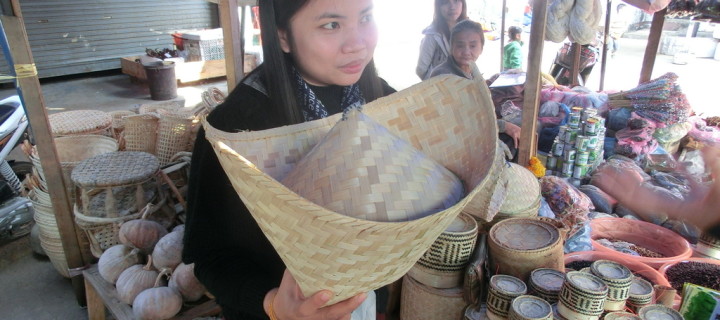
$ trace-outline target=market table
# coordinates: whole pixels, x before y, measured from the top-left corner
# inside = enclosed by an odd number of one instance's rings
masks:
[[[83,271],[86,292],[88,316],[89,320],[104,320],[106,307],[115,319],[120,320],[131,320],[135,319],[131,306],[121,301],[114,286],[101,277],[96,264]],[[221,310],[220,306],[216,304],[215,300],[210,300],[183,311],[171,319],[174,320],[190,320],[195,318],[215,315],[219,314]]]

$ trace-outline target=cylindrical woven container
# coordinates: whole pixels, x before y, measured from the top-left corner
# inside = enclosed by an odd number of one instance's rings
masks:
[[[643,279],[635,276],[630,287],[627,302],[627,307],[634,312],[636,312],[641,308],[645,306],[653,303],[654,291],[653,284],[648,281]]]
[[[489,319],[504,319],[508,318],[513,299],[526,294],[527,292],[527,287],[523,281],[515,277],[507,275],[495,275],[490,278],[489,285],[489,290],[486,304],[487,306],[487,310],[486,314]]]
[[[160,111],[161,116],[158,123],[158,129],[155,153],[162,167],[170,163],[173,156],[182,151],[191,151],[187,149],[188,147],[192,129],[193,119],[192,115],[186,113],[176,112]]]
[[[75,110],[49,114],[48,119],[52,133],[54,137],[74,135],[86,135],[90,134],[109,135],[112,123],[112,119],[109,113],[97,110]]]
[[[509,320],[552,320],[553,314],[551,304],[544,300],[538,297],[529,295],[523,295],[513,299],[509,313]]]
[[[466,193],[465,197],[451,207],[423,218],[405,222],[387,223],[356,219],[334,212],[297,195],[280,183],[297,162],[315,146],[343,115],[337,114],[326,118],[294,125],[259,131],[229,133],[213,128],[206,120],[203,124],[206,134],[234,188],[296,280],[304,295],[309,296],[320,290],[327,289],[335,293],[329,304],[339,302],[357,294],[378,288],[395,281],[407,272],[461,211],[487,221],[487,210],[504,163],[503,154],[498,150],[496,121],[486,115],[494,113],[489,89],[474,81],[452,76],[439,76],[365,105],[362,112],[458,176]]]
[[[606,311],[620,311],[624,310],[627,299],[629,295],[629,290],[634,276],[628,268],[619,263],[608,260],[596,260],[591,266],[591,272],[605,283],[608,287],[608,293],[604,307]]]
[[[562,243],[558,229],[554,226],[546,222],[533,218],[514,218],[499,222],[490,229],[489,236],[489,270],[495,273],[512,275],[523,280],[527,280],[532,270],[539,268],[550,268],[564,271]]]
[[[616,312],[611,312],[606,314],[603,319],[606,320],[640,320],[642,319],[638,316],[634,314],[627,312],[618,311]]]
[[[476,221],[469,215],[464,213],[460,213],[447,229],[442,233],[425,253],[412,268],[408,271],[408,275],[417,281],[425,285],[436,288],[453,288],[461,285],[465,268],[473,252],[477,238],[478,228]]]
[[[441,289],[429,287],[417,282],[408,276],[404,276],[402,284],[400,312],[400,320],[426,320],[449,319],[462,319],[464,310],[466,305],[462,297],[462,288]]]
[[[142,114],[127,116],[125,118],[125,127],[123,136],[125,149],[127,151],[140,151],[155,154],[156,148],[157,135],[159,120],[159,115],[152,113],[148,113],[146,114]]]
[[[638,315],[640,319],[647,320],[665,319],[670,320],[683,320],[684,318],[679,312],[671,308],[658,304],[652,304],[654,305],[649,305],[642,308],[638,311]]]
[[[720,239],[714,237],[706,233],[701,235],[696,248],[697,252],[707,257],[716,259],[720,259]]]
[[[592,320],[599,319],[600,315],[604,312],[604,303],[607,295],[608,289],[607,285],[600,279],[592,274],[576,271],[571,271],[566,273],[566,278],[560,293],[558,304],[558,312],[564,317],[570,320]]]
[[[565,277],[565,273],[554,269],[544,268],[540,268],[532,271],[528,281],[529,293],[543,299],[551,304],[558,302],[558,297]]]
[[[128,116],[135,115],[136,113],[132,111],[128,110],[120,110],[114,111],[109,112],[111,116],[112,120],[112,124],[111,125],[113,137],[116,139],[119,139],[123,132],[125,127],[125,117]]]

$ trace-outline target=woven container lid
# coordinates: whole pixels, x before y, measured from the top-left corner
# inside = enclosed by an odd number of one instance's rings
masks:
[[[112,117],[109,113],[97,110],[76,110],[72,111],[49,114],[48,118],[52,133],[55,136],[82,134],[95,133],[106,129],[110,127],[112,123]]]
[[[542,293],[558,293],[561,288],[565,278],[565,273],[554,269],[546,268],[539,268],[531,272],[530,279],[530,283],[533,288],[538,291]]]
[[[145,152],[125,151],[116,151],[102,154],[88,158],[79,163],[72,171],[71,178],[76,185],[84,188],[95,187],[101,187],[120,186],[136,184],[145,181],[150,178],[156,173],[159,168],[159,163],[157,159],[154,155]]]
[[[507,214],[512,214],[516,212],[524,211],[534,206],[540,201],[541,193],[540,185],[538,180],[531,171],[515,163],[509,163],[507,167],[503,171],[502,178],[507,184],[507,192],[506,197],[500,208],[500,212]]]
[[[508,275],[495,275],[490,278],[490,284],[491,288],[496,290],[502,293],[515,296],[520,295],[527,293],[527,287],[523,281],[515,277]]]
[[[653,284],[646,280],[639,277],[634,277],[629,289],[629,299],[634,299],[639,298],[641,299],[648,296],[652,296],[654,291]]]
[[[566,276],[564,284],[565,286],[569,286],[582,292],[594,295],[606,295],[608,290],[608,286],[600,279],[592,274],[578,271],[571,271],[566,273]]]
[[[638,316],[628,312],[610,312],[605,315],[603,319],[606,320],[640,320],[642,319]]]
[[[445,209],[455,204],[463,195],[462,184],[455,175],[416,149],[409,143],[396,136],[361,112],[351,111],[346,115],[346,119],[339,121],[327,134],[295,167],[281,182],[301,196],[332,211],[360,219],[387,222],[393,222],[414,220]]]
[[[646,320],[680,320],[684,319],[682,315],[677,311],[671,308],[659,304],[655,304],[642,307],[638,311],[638,315],[641,319]]]
[[[461,211],[487,221],[488,208],[504,163],[503,154],[498,150],[496,119],[486,116],[494,112],[489,89],[477,82],[454,76],[439,76],[363,106],[364,113],[458,176],[463,183],[466,194],[458,203],[449,208],[423,218],[405,222],[388,223],[357,219],[329,210],[298,195],[280,183],[299,161],[340,120],[340,114],[313,121],[256,132],[224,132],[214,128],[206,120],[203,124],[206,134],[234,188],[296,280],[304,295],[309,296],[320,290],[327,289],[335,293],[329,304],[344,300],[358,293],[376,289],[397,280],[407,272]]]
[[[604,280],[621,281],[631,281],[633,274],[628,268],[621,264],[614,261],[606,260],[598,260],[593,262],[591,266],[591,270],[593,274]]]
[[[541,319],[552,319],[553,310],[550,304],[546,301],[537,297],[529,295],[521,295],[513,300],[510,309],[510,319],[524,320]]]
[[[490,239],[501,247],[510,250],[514,250],[529,251],[542,249],[551,246],[559,241],[559,234],[558,229],[546,222],[535,219],[516,218],[501,221],[494,225],[490,231]]]

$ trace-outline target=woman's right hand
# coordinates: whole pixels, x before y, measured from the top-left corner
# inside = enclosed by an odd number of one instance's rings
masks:
[[[268,314],[271,312],[269,307],[271,302],[276,319],[281,320],[295,320],[306,319],[329,320],[349,320],[351,312],[358,308],[365,299],[367,294],[362,293],[355,296],[344,301],[325,307],[324,306],[331,298],[333,294],[327,290],[320,291],[308,298],[304,297],[296,281],[286,268],[281,282],[280,287],[272,290],[267,293],[265,299],[265,309]]]

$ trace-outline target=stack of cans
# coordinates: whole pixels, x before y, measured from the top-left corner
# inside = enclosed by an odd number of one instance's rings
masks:
[[[567,178],[580,179],[584,177],[602,161],[603,157],[603,153],[605,130],[605,119],[597,114],[597,109],[593,108],[572,107],[568,123],[559,128],[559,132],[553,143],[551,152],[548,157],[545,165],[550,174]]]

